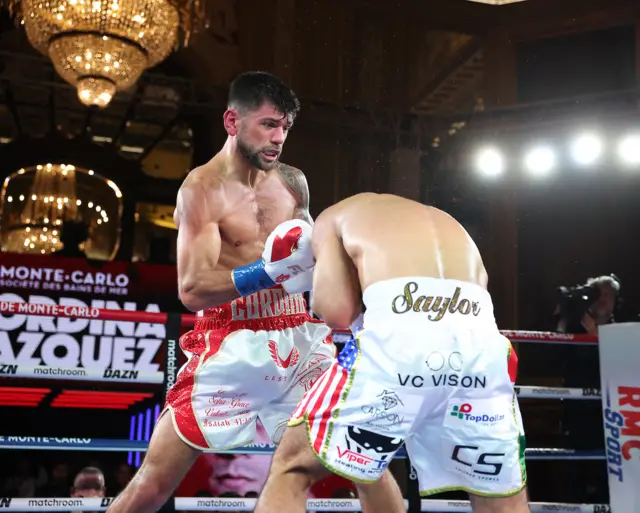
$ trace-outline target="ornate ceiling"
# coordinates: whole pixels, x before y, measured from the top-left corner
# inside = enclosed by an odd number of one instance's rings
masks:
[[[224,107],[227,83],[241,70],[264,69],[276,73],[292,84],[318,124],[344,123],[366,128],[358,119],[372,118],[381,126],[389,114],[450,117],[484,110],[485,36],[499,30],[513,30],[547,22],[551,12],[559,19],[577,20],[579,14],[599,8],[600,0],[530,0],[505,6],[506,0],[396,0],[368,0],[308,2],[299,0],[210,0],[208,6],[210,26],[192,40],[192,44],[143,76],[135,87],[116,96],[109,108],[88,110],[79,103],[73,90],[57,76],[49,62],[29,46],[22,30],[13,26],[6,13],[2,12],[0,50],[0,142],[6,142],[22,133],[40,137],[55,131],[73,137],[84,134],[98,143],[115,147],[124,157],[145,162],[146,173],[180,179],[190,165],[193,120],[216,118]],[[608,0],[609,7],[631,4],[632,0]],[[163,171],[162,161],[172,163]]]

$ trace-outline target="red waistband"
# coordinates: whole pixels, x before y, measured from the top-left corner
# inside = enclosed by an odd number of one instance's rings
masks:
[[[259,330],[280,330],[298,326],[306,322],[313,321],[306,308],[306,303],[302,294],[293,294],[289,295],[280,287],[275,287],[270,289],[262,290],[256,293],[213,308],[207,309],[197,315],[194,328],[195,331],[216,330],[225,328]]]
[[[232,320],[226,318],[208,317],[196,321],[194,331],[198,331],[219,330],[224,329],[230,331],[234,331],[244,329],[255,331],[281,331],[290,328],[294,328],[308,322],[320,322],[313,318],[307,313],[291,315],[262,319]]]

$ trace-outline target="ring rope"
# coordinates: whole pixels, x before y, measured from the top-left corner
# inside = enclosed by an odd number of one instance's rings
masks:
[[[0,314],[17,314],[41,316],[53,316],[69,318],[133,322],[144,322],[154,324],[163,324],[167,322],[168,314],[160,312],[148,312],[137,310],[122,310],[91,307],[84,307],[37,303],[0,301]],[[501,330],[502,335],[514,342],[595,344],[598,338],[592,335],[516,330]],[[197,317],[193,314],[181,314],[181,323],[182,327],[192,327]],[[333,330],[336,335],[350,338],[352,333],[348,330]]]
[[[168,320],[168,313],[70,306],[50,304],[1,301],[0,314],[15,314],[132,322],[146,322],[152,324],[165,324]],[[0,449],[123,451],[146,451],[148,442],[122,440],[0,436]],[[49,498],[0,498],[0,508],[9,511],[71,511],[79,509],[98,511],[105,511],[113,498],[98,499],[80,498],[69,499]],[[175,510],[210,511],[253,511],[256,499],[207,498],[175,498]],[[519,386],[515,390],[519,397],[541,399],[576,399],[589,400],[600,399],[600,390],[595,389]],[[564,334],[548,332],[501,330],[503,336],[515,342],[597,344],[597,336]],[[570,449],[539,448],[526,450],[526,459],[545,460],[602,460],[606,458],[604,451],[581,451]],[[610,506],[605,504],[571,504],[538,502],[530,504],[532,513],[551,511],[594,512],[610,513]],[[359,501],[355,499],[312,499],[307,501],[307,509],[317,511],[360,511]],[[421,500],[421,511],[456,512],[468,512],[472,509],[467,501]],[[237,448],[217,453],[271,454],[275,446],[264,444]],[[195,321],[195,314],[181,314],[180,319],[182,327],[192,327]],[[351,332],[347,330],[333,330],[337,340],[351,338]],[[90,369],[80,369],[86,371],[75,379],[98,378],[102,371],[86,373]],[[159,373],[152,382],[161,384],[163,373]],[[396,455],[400,458],[406,458],[406,452],[403,447]],[[54,380],[61,377],[50,375]],[[71,374],[64,377],[74,379]]]
[[[85,307],[38,303],[0,301],[0,314],[14,314],[41,316],[53,316],[67,318],[132,322],[144,322],[152,324],[166,324],[169,314],[161,312],[149,312],[137,310],[124,310],[89,307]],[[182,327],[193,327],[196,315],[192,314],[181,314],[181,323]]]
[[[105,511],[114,499],[110,498],[0,498],[0,509],[4,511],[45,512],[43,511],[62,512],[78,510],[83,511]],[[253,498],[209,498],[179,497],[174,499],[174,509],[180,511],[253,511],[257,500]],[[610,513],[610,506],[606,504],[578,504],[539,502],[530,502],[531,513],[540,513],[552,511],[562,511],[580,513]],[[321,512],[346,511],[361,511],[359,499],[307,499],[307,510]],[[471,512],[470,501],[454,501],[421,499],[421,512],[455,513]],[[404,500],[406,506],[408,501]]]

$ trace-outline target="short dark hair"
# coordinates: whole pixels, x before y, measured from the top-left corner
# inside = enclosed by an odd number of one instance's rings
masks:
[[[242,110],[256,110],[266,101],[271,103],[286,116],[296,117],[300,109],[300,102],[292,89],[272,74],[259,71],[244,72],[236,77],[231,84],[229,92],[228,108],[236,108]]]
[[[96,480],[100,482],[101,486],[104,486],[104,477],[103,473],[100,469],[96,467],[89,466],[81,469],[75,477],[74,482],[74,488],[78,488],[83,489],[82,482],[86,479],[90,480],[92,479]]]

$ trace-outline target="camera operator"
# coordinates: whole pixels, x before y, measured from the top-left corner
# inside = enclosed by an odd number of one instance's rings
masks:
[[[559,317],[556,329],[557,332],[570,333],[585,333],[597,335],[598,326],[614,322],[614,315],[620,290],[620,281],[614,274],[587,279],[586,284],[568,288],[564,287],[559,287],[560,300],[556,313]]]
[[[585,284],[572,287],[562,287],[558,289],[560,298],[556,313],[556,332],[597,335],[599,326],[615,322],[614,315],[620,303],[620,281],[614,274],[588,279]],[[572,401],[564,401],[562,408],[562,428],[567,438],[565,442],[575,449],[593,449],[601,445],[603,438],[600,401]],[[598,346],[596,344],[580,345],[569,344],[562,347],[564,386],[568,387],[601,389]],[[566,500],[596,502],[606,499],[606,475],[602,476],[602,469],[583,465],[568,477],[570,482],[568,488],[573,496]]]

